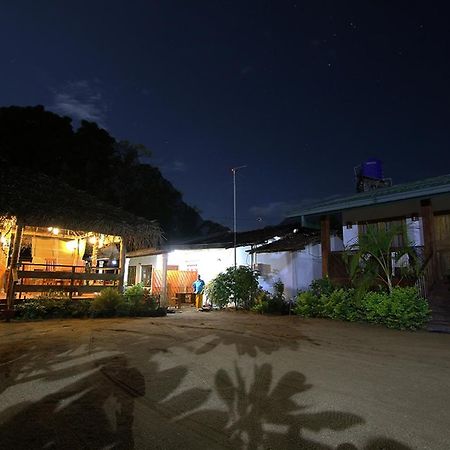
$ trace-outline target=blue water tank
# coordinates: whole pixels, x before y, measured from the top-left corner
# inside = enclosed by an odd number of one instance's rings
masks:
[[[361,176],[374,179],[382,180],[383,178],[382,162],[380,160],[376,159],[367,159],[366,161],[362,163],[361,168],[361,173],[360,171]]]

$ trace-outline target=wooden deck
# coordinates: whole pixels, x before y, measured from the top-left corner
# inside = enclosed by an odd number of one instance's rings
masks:
[[[17,273],[15,279],[14,292],[19,294],[20,299],[22,294],[37,293],[43,293],[51,291],[55,291],[68,293],[70,298],[74,295],[81,296],[97,293],[106,288],[111,287],[118,287],[121,276],[121,271],[118,267],[106,268],[93,268],[87,271],[84,266],[53,265],[51,266],[39,264],[22,263]]]

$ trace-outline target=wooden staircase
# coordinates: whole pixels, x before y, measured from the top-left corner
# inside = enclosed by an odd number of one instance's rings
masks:
[[[428,299],[432,313],[431,319],[427,327],[427,331],[450,333],[450,281],[441,280],[436,282],[431,289],[428,295]]]

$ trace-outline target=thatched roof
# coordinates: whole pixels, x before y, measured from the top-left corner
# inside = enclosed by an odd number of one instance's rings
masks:
[[[121,209],[100,201],[91,195],[73,188],[61,182],[42,174],[37,174],[3,166],[0,170],[0,214],[18,217],[24,221],[25,225],[46,227],[51,226],[63,229],[89,231],[112,235],[120,236],[125,240],[127,247],[134,249],[159,245],[162,235],[160,227],[157,223],[129,213]]]

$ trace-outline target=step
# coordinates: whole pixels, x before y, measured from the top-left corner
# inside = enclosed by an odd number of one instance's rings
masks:
[[[444,322],[442,323],[432,323],[428,324],[427,328],[427,331],[432,332],[446,333],[450,334],[450,322]]]

